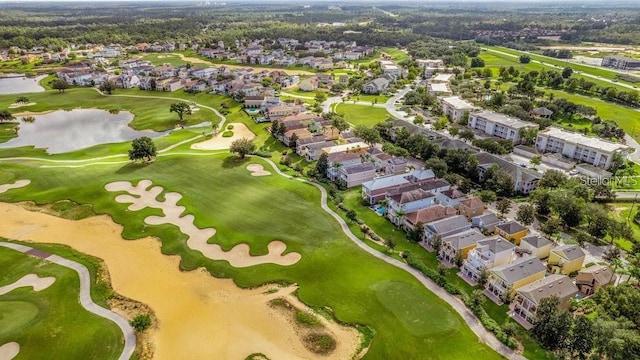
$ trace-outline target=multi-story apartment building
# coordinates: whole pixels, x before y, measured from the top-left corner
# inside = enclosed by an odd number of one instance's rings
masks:
[[[511,140],[513,143],[518,144],[521,142],[522,134],[521,133],[523,129],[533,128],[537,128],[539,125],[529,122],[528,122],[502,114],[486,110],[472,113],[471,112],[468,126],[472,129],[476,130],[487,135],[503,139]]]

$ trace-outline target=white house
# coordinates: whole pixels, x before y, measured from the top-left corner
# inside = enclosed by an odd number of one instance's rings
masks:
[[[498,236],[479,241],[476,247],[470,251],[463,264],[463,275],[473,281],[478,281],[483,270],[487,270],[500,265],[505,264],[511,261],[515,258],[515,250],[516,246],[512,243]]]

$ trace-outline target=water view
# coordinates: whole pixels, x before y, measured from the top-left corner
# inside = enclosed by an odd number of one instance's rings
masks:
[[[127,125],[133,120],[134,115],[128,112],[121,112],[117,114],[112,114],[105,110],[85,109],[77,109],[69,111],[62,110],[35,116],[35,122],[21,122],[17,137],[1,144],[0,148],[8,148],[26,146],[33,146],[47,149],[47,153],[54,154],[73,151],[101,144],[121,142],[131,140],[141,136],[157,137],[167,133],[133,130]]]
[[[18,94],[23,93],[42,92],[46,90],[37,83],[41,80],[47,76],[43,75],[36,77],[26,77],[20,74],[3,74],[4,77],[0,77],[0,95],[9,94]]]

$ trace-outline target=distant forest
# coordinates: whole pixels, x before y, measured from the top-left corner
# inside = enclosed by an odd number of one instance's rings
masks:
[[[301,5],[253,4],[244,3],[221,6],[212,5],[201,6],[196,3],[130,3],[108,3],[0,3],[0,48],[44,46],[50,49],[63,48],[70,44],[104,44],[117,43],[124,45],[170,41],[183,42],[213,43],[222,40],[229,44],[240,37],[253,39],[286,37],[301,40],[354,40],[363,45],[391,46],[407,44],[430,37],[458,40],[475,40],[495,44],[502,44],[515,41],[534,44],[545,42],[534,36],[528,36],[530,28],[562,31],[561,40],[568,42],[593,41],[623,44],[640,44],[640,15],[636,6],[629,3],[588,4],[579,6],[575,3],[479,3],[425,4],[418,6],[416,2],[392,4],[357,3],[336,8],[337,3],[322,4],[316,3],[306,8]],[[318,23],[337,23],[345,23],[344,27],[318,26]]]

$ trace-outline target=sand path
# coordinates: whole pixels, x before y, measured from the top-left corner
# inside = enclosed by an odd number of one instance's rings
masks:
[[[53,277],[40,277],[35,274],[29,274],[24,276],[20,279],[13,283],[5,286],[0,287],[0,295],[6,294],[18,288],[23,287],[32,287],[34,291],[38,292],[47,288],[53,284],[57,280]]]
[[[122,295],[147,304],[153,309],[158,321],[158,328],[150,334],[156,351],[153,359],[243,359],[251,353],[262,353],[273,359],[311,359],[319,357],[306,350],[287,318],[268,305],[268,301],[275,297],[281,297],[281,291],[265,295],[266,287],[247,290],[240,289],[230,280],[214,278],[204,271],[183,272],[179,270],[180,257],[161,255],[159,242],[151,237],[133,241],[124,241],[121,237],[122,227],[105,215],[78,221],[66,220],[42,213],[30,212],[15,204],[0,203],[0,216],[3,220],[0,235],[8,238],[69,245],[79,251],[103,259],[109,270],[113,289]],[[322,359],[351,359],[359,345],[360,337],[355,329],[336,326],[333,330],[339,346],[330,356],[323,356]]]
[[[132,195],[123,194],[116,196],[115,201],[121,203],[130,203],[129,211],[138,211],[148,207],[162,210],[164,216],[149,216],[143,221],[150,225],[172,224],[178,227],[183,234],[188,235],[187,246],[194,250],[199,251],[205,256],[213,260],[226,260],[233,266],[239,268],[269,263],[286,266],[296,264],[301,258],[301,254],[293,252],[283,255],[286,250],[286,244],[280,241],[273,241],[268,244],[268,251],[267,255],[251,256],[249,245],[245,243],[239,244],[228,251],[224,251],[218,244],[207,243],[209,239],[214,236],[217,231],[213,228],[198,228],[194,223],[194,216],[190,214],[181,216],[187,208],[176,204],[182,198],[181,194],[174,192],[165,193],[163,202],[156,199],[165,190],[159,186],[150,187],[153,181],[147,180],[142,180],[135,186],[126,181],[110,183],[104,186],[107,191],[114,192],[125,191]]]
[[[29,180],[18,180],[13,183],[0,185],[0,194],[1,194],[9,190],[24,187],[30,184],[32,182]]]
[[[222,135],[224,131],[220,131],[216,136],[208,140],[197,143],[191,145],[191,149],[200,150],[216,150],[227,149],[231,146],[232,142],[238,139],[242,138],[246,138],[252,141],[256,136],[245,124],[241,123],[232,123],[229,125],[233,125],[233,136],[229,137],[223,137]]]
[[[263,166],[259,164],[251,164],[246,167],[246,169],[250,171],[251,176],[257,177],[262,176],[268,176],[272,173],[266,170],[265,170]]]
[[[9,105],[8,108],[11,109],[19,108],[24,107],[32,106],[37,104],[38,103],[31,102],[29,103],[14,103]]]
[[[11,360],[17,356],[19,352],[20,348],[19,344],[16,342],[11,342],[0,346],[0,360]]]

